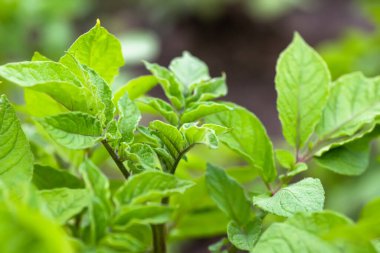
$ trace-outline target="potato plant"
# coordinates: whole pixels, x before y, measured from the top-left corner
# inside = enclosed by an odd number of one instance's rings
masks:
[[[260,120],[250,111],[234,103],[218,100],[227,94],[226,76],[211,77],[206,64],[187,52],[172,61],[168,68],[145,61],[145,67],[151,73],[134,79],[117,89],[112,89],[111,85],[124,63],[119,41],[98,22],[92,29],[78,38],[57,62],[35,52],[31,61],[11,63],[0,66],[0,78],[23,88],[25,106],[13,106],[4,94],[0,99],[0,239],[0,252],[7,253],[56,253],[181,252],[173,246],[179,240],[222,235],[227,236],[209,247],[210,252],[290,252],[379,252],[380,224],[380,199],[375,199],[364,207],[358,220],[354,221],[342,214],[324,209],[325,193],[320,179],[303,176],[312,163],[340,174],[355,176],[363,173],[368,165],[370,142],[378,135],[377,122],[380,112],[380,78],[366,78],[360,73],[349,74],[332,81],[327,67],[322,58],[296,33],[290,45],[279,57],[275,82],[278,96],[277,106],[283,134],[288,146],[284,149],[275,149]],[[220,168],[203,159],[197,162],[206,169],[194,176],[187,173],[181,165],[191,166],[189,151],[199,144],[214,150],[221,146],[231,150],[245,161],[238,177],[235,169]],[[151,96],[147,93],[158,84],[164,92],[167,100]],[[250,187],[251,183],[262,186],[259,192]],[[118,168],[120,175],[108,167]]]

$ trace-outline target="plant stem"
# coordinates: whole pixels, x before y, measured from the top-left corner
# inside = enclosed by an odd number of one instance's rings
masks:
[[[165,224],[156,224],[158,225],[153,225],[151,226],[153,235],[153,253],[166,253],[166,228]]]
[[[130,175],[130,174],[126,168],[118,155],[109,144],[106,140],[103,140],[102,143],[112,158],[119,169],[121,173],[122,173],[126,180],[127,179],[128,179]]]

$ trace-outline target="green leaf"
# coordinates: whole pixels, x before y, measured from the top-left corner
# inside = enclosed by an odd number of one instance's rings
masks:
[[[32,57],[31,61],[51,61],[50,59],[40,53],[36,51],[35,51]]]
[[[124,65],[121,45],[117,38],[108,32],[105,28],[100,26],[99,22],[92,29],[78,38],[71,46],[68,50],[68,54],[61,58],[60,62],[69,62],[71,57],[76,58],[80,63],[85,65],[96,71],[107,83],[111,84],[118,73],[120,67]]]
[[[189,149],[193,146],[197,144],[202,144],[206,145],[211,148],[216,149],[218,146],[218,140],[214,130],[213,129],[203,125],[204,126],[197,126],[196,124],[192,123],[188,123],[183,125],[180,129],[180,131],[183,135],[184,136],[187,143],[185,151]],[[184,153],[183,151],[180,153]]]
[[[80,87],[68,82],[55,81],[53,82],[47,82],[34,85],[29,89],[47,94],[56,101],[65,107],[68,111],[79,111],[87,113],[92,115],[96,115],[99,111],[98,105],[92,94],[88,89],[84,87]],[[50,106],[47,102],[45,107]]]
[[[305,252],[322,253],[336,253],[341,252],[332,245],[316,236],[307,232],[287,224],[274,223],[265,231],[254,248],[251,252],[270,253],[275,253],[279,252],[284,253],[301,253]]]
[[[113,99],[114,104],[117,104],[118,100],[122,97],[123,97],[125,93],[128,93],[128,97],[132,100],[133,100],[145,94],[150,91],[153,87],[157,85],[157,80],[155,77],[150,75],[145,75],[147,76],[141,76],[131,80],[126,84],[118,89],[115,93]]]
[[[128,94],[125,94],[118,102],[118,107],[120,114],[118,121],[118,128],[120,132],[122,137],[121,140],[123,142],[130,143],[133,141],[134,137],[134,133],[137,127],[139,122],[141,119],[141,114],[136,105],[132,100],[128,98]]]
[[[365,77],[360,73],[356,72],[351,74],[345,75],[340,78],[334,83],[326,108],[323,113],[321,120],[316,129],[318,137],[314,144],[314,152],[319,151],[319,154],[334,146],[343,144],[356,138],[360,138],[366,133],[371,131],[376,124],[375,120],[380,113],[380,103],[378,99],[380,95],[380,88],[379,90],[380,79],[376,80],[372,80]]]
[[[234,221],[232,221],[228,224],[227,231],[228,238],[231,243],[236,247],[241,250],[245,250],[248,251],[253,250],[254,246],[260,235],[261,231],[261,221],[257,219],[253,220],[255,221],[251,221],[246,224],[242,226],[241,226]]]
[[[206,101],[215,99],[226,95],[228,90],[226,83],[226,78],[224,74],[222,77],[214,78],[212,79],[198,84],[194,87],[194,91],[192,95],[187,98],[186,102],[189,104],[192,102],[199,101]]]
[[[57,188],[70,188],[75,189],[82,188],[85,186],[81,180],[70,173],[68,171],[55,169],[48,166],[35,165],[34,168],[33,179],[33,183],[37,188],[41,190],[45,190]]]
[[[288,143],[298,149],[302,148],[305,144],[314,130],[321,117],[322,112],[327,100],[330,82],[331,77],[327,66],[321,57],[308,45],[305,42],[297,32],[292,42],[286,50],[281,55],[277,63],[276,76],[275,80],[277,93],[277,108],[282,126],[283,135]]]
[[[77,86],[81,86],[79,79],[66,67],[62,64],[50,61],[37,61],[35,62],[26,62],[12,63],[0,66],[0,77],[1,77],[9,81],[22,87],[30,87],[38,84],[52,82],[68,82],[72,84]]]
[[[24,183],[28,183],[32,180],[33,166],[33,157],[28,140],[22,130],[20,123],[12,106],[5,95],[1,95],[0,98],[0,165],[1,163],[0,172],[0,180],[8,187],[17,190],[17,186]]]
[[[109,224],[112,211],[112,206],[110,198],[111,196],[110,187],[108,179],[90,160],[85,160],[80,169],[82,175],[86,185],[86,187],[90,193],[90,203],[89,207],[90,219],[91,226],[90,227],[91,242],[94,243],[98,241],[107,234],[107,228]]]
[[[220,209],[228,216],[235,221],[240,225],[244,225],[248,222],[250,217],[251,207],[246,197],[244,190],[240,184],[230,177],[221,169],[209,164],[207,168],[206,175],[206,182],[208,191],[211,197]]]
[[[102,139],[102,132],[101,123],[94,117],[88,114],[77,112],[68,112],[70,113],[65,113],[38,119],[37,120],[44,128],[53,140],[54,140],[61,145],[71,149],[83,149],[91,147],[95,144]]]
[[[369,166],[370,154],[369,140],[363,139],[359,139],[354,141],[338,147],[332,149],[326,152],[320,157],[315,157],[316,162],[321,166],[336,173],[353,176],[362,174],[367,168]]]
[[[155,152],[150,145],[142,143],[134,143],[128,149],[121,153],[121,157],[126,160],[129,170],[134,173],[138,173],[145,170],[154,170],[160,167],[160,162]]]
[[[323,210],[324,200],[324,191],[321,183],[319,179],[307,178],[281,189],[277,192],[271,197],[254,197],[253,201],[255,205],[267,212],[281,216],[289,217],[299,212],[314,212]]]
[[[167,69],[163,67],[156,64],[153,64],[145,62],[145,65],[148,70],[154,75],[159,83],[162,87],[167,97],[171,102],[177,109],[181,109],[183,107],[184,103],[184,97],[182,92],[183,88],[178,82],[172,73]]]
[[[69,110],[64,106],[45,93],[40,92],[30,89],[26,88],[25,90],[24,88],[24,94],[25,106],[28,113],[32,116],[38,117],[42,117],[54,115],[61,113],[69,112]]]
[[[113,221],[113,225],[116,226],[116,229],[120,229],[128,226],[132,222],[137,222],[143,224],[161,224],[165,223],[169,221],[174,211],[173,207],[158,205],[148,204],[150,205],[139,205],[123,206],[119,212],[115,217]]]
[[[182,124],[196,121],[206,116],[229,110],[233,110],[231,109],[233,108],[227,105],[216,102],[205,101],[207,102],[198,102],[193,104],[188,108],[184,111],[180,120]]]
[[[83,70],[84,70],[89,82],[94,93],[93,96],[95,96],[104,106],[104,115],[107,123],[112,120],[114,112],[114,105],[112,102],[112,92],[109,86],[108,85],[99,74],[92,69],[85,65],[82,65]]]
[[[224,144],[247,160],[250,164],[259,170],[261,175],[266,182],[270,182],[275,179],[277,174],[274,163],[273,147],[264,127],[258,118],[253,114],[247,110],[241,107],[237,107],[233,110],[211,115],[206,118],[206,122],[212,123],[224,126],[232,130],[218,137],[218,139]]]
[[[174,74],[178,81],[180,81],[184,86],[189,88],[193,85],[206,80],[210,79],[207,65],[203,62],[197,58],[193,56],[188,52],[183,52],[182,57],[178,57],[172,60],[170,64],[169,68]]]
[[[164,145],[172,156],[174,158],[179,157],[181,153],[186,147],[186,141],[180,131],[175,127],[165,123],[161,121],[155,120],[157,121],[154,121],[149,124],[149,128],[154,131],[154,132],[162,141]]]
[[[290,151],[286,150],[277,149],[276,151],[275,149],[275,155],[276,159],[281,166],[287,169],[290,169],[295,165],[296,161],[294,156]]]
[[[177,114],[172,107],[172,106],[163,100],[158,98],[146,97],[145,98],[139,99],[137,102],[150,106],[152,108],[167,120],[170,124],[174,125],[178,125],[179,121],[178,115]]]
[[[64,224],[71,218],[82,211],[89,203],[89,194],[87,190],[81,189],[55,188],[57,189],[46,190],[40,191],[39,195],[47,205],[48,208],[53,218],[61,224]]]
[[[156,200],[165,197],[178,193],[182,193],[195,184],[188,180],[183,180],[176,177],[170,174],[164,173],[157,171],[146,171],[139,174],[133,176],[116,192],[115,197],[116,200],[119,205],[125,205],[135,203],[135,204],[140,203],[146,202],[152,200]]]

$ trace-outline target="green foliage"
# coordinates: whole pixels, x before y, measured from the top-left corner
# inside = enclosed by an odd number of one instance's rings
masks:
[[[360,73],[347,74],[330,83],[330,72],[321,57],[297,34],[290,45],[279,58],[276,77],[277,106],[285,140],[289,145],[276,149],[259,119],[248,110],[235,104],[216,100],[227,94],[226,76],[211,77],[207,65],[199,59],[186,52],[171,62],[168,68],[151,63],[144,64],[152,75],[139,77],[130,81],[115,92],[109,87],[122,64],[121,47],[117,39],[97,22],[96,26],[78,39],[57,63],[38,53],[29,62],[11,63],[0,66],[0,78],[11,82],[23,88],[26,107],[21,107],[23,126],[5,95],[0,96],[0,224],[1,252],[10,253],[32,252],[47,253],[54,252],[77,253],[100,252],[164,253],[166,243],[185,239],[226,235],[224,239],[209,248],[213,252],[351,252],[375,252],[380,237],[379,200],[377,199],[365,206],[359,219],[355,222],[341,214],[324,210],[325,193],[320,179],[300,175],[312,167],[323,168],[344,175],[361,175],[369,163],[370,143],[378,134],[379,102],[379,78],[368,78]],[[166,99],[152,97],[147,93],[158,84],[163,89]],[[197,156],[197,152],[206,153],[207,161]],[[114,167],[119,169],[125,180],[121,181]],[[228,164],[225,169],[219,168],[220,164]],[[110,157],[115,165],[107,163]]]

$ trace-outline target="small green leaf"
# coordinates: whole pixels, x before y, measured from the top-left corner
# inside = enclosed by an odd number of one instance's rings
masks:
[[[206,175],[206,182],[208,191],[211,197],[215,202],[220,209],[228,216],[235,221],[240,225],[244,225],[249,221],[251,209],[250,204],[247,199],[244,190],[240,184],[230,177],[221,169],[209,164],[207,168]]]
[[[146,171],[139,174],[133,176],[116,192],[115,197],[117,202],[121,205],[125,205],[133,203],[141,203],[152,200],[156,200],[165,197],[178,193],[182,193],[195,184],[190,181],[180,179],[172,175],[165,173],[157,171]]]
[[[286,150],[277,149],[276,151],[275,149],[275,155],[276,159],[281,166],[287,169],[290,169],[295,165],[296,161],[294,156],[290,151]]]
[[[100,122],[94,117],[88,114],[77,112],[70,112],[37,119],[38,121],[44,128],[53,140],[54,140],[61,145],[71,149],[82,149],[91,147],[95,144],[102,139],[102,130]]]
[[[26,62],[12,63],[0,66],[0,76],[9,81],[22,87],[30,87],[38,84],[50,82],[68,82],[74,84],[72,85],[81,86],[79,79],[66,67],[62,64],[50,61],[38,61],[34,62]]]
[[[189,88],[193,85],[206,80],[210,79],[207,65],[203,62],[197,58],[193,56],[188,52],[184,52],[182,56],[174,59],[172,61],[170,64],[169,69],[173,72],[175,76],[184,86]]]
[[[31,61],[51,61],[50,59],[40,53],[36,51],[35,51],[32,57]]]
[[[132,222],[137,222],[141,224],[161,224],[165,223],[169,221],[174,211],[173,207],[159,205],[153,204],[147,205],[139,205],[123,206],[119,212],[114,219],[113,223],[117,230],[128,226]]]
[[[154,76],[148,75],[144,76],[141,76],[131,80],[126,84],[118,89],[115,93],[113,99],[114,104],[118,104],[117,103],[121,97],[123,97],[125,93],[128,93],[128,97],[132,100],[133,100],[145,94],[150,91],[153,87],[157,85],[157,80]]]
[[[248,251],[253,250],[254,246],[260,235],[261,231],[261,221],[257,219],[253,220],[255,221],[251,221],[246,224],[242,226],[241,226],[234,221],[232,221],[228,224],[227,231],[228,238],[231,243],[236,247],[241,250],[245,250]]]
[[[107,83],[111,84],[115,76],[117,76],[120,67],[124,65],[121,45],[117,38],[111,34],[103,27],[98,24],[89,31],[78,38],[71,46],[68,50],[66,55],[59,60],[65,63],[70,62],[70,58],[73,57],[77,59],[80,63],[88,66],[96,71]]]
[[[305,42],[298,33],[296,33],[291,44],[288,47],[281,55],[277,63],[276,76],[275,80],[277,93],[277,107],[284,137],[289,144],[298,149],[303,147],[313,132],[320,119],[327,100],[331,77],[326,64],[320,56],[308,45]]]
[[[37,188],[41,190],[45,190],[57,188],[70,188],[75,189],[82,188],[85,186],[81,180],[70,173],[68,171],[55,169],[47,166],[35,165],[34,168],[33,179],[33,183]]]
[[[222,77],[214,78],[210,80],[195,85],[193,94],[187,98],[186,102],[189,104],[192,102],[199,101],[207,101],[215,99],[226,95],[228,90],[226,83],[226,78],[224,74]]]
[[[130,171],[134,173],[138,173],[145,170],[154,170],[160,167],[160,162],[155,151],[153,150],[151,146],[143,143],[133,143],[128,149],[121,153],[121,157],[126,160],[127,165]]]
[[[131,143],[133,140],[135,131],[141,118],[141,114],[136,105],[132,100],[128,98],[128,94],[125,94],[118,102],[118,109],[120,113],[120,116],[118,120],[118,128],[120,132],[122,137],[121,140],[122,142]]]
[[[24,183],[28,183],[32,180],[33,166],[33,155],[31,151],[29,143],[21,127],[20,123],[12,106],[5,95],[1,95],[0,98],[0,172],[0,180],[8,187],[17,190],[17,186]]]
[[[314,235],[302,230],[287,224],[274,223],[265,231],[254,248],[251,252],[270,253],[275,253],[279,252],[284,253],[301,253],[305,252],[322,253],[336,253],[341,252],[331,244]]]
[[[221,112],[217,114],[211,115],[206,118],[206,122],[221,125],[232,130],[219,136],[218,139],[224,144],[247,160],[250,164],[259,170],[261,175],[265,181],[270,182],[275,179],[277,174],[274,163],[273,147],[264,127],[257,117],[246,109],[236,106],[234,110]]]
[[[271,197],[254,197],[253,201],[254,205],[255,205],[267,212],[281,216],[289,217],[299,212],[314,212],[323,210],[324,200],[324,191],[321,183],[319,179],[307,178],[281,189],[277,192]]]
[[[88,206],[89,202],[89,194],[87,190],[81,189],[55,188],[57,189],[46,190],[40,191],[39,195],[47,205],[48,208],[53,218],[61,224],[65,224],[68,220]]]
[[[107,228],[109,224],[112,211],[112,206],[110,198],[111,196],[110,187],[108,179],[90,160],[85,160],[80,169],[82,175],[86,185],[87,190],[90,192],[90,203],[89,207],[90,219],[91,227],[90,225],[91,242],[94,243],[98,241],[107,234]]]
[[[180,120],[182,124],[184,123],[193,122],[198,120],[209,115],[229,110],[233,110],[231,109],[233,108],[227,105],[216,102],[205,101],[207,102],[198,102],[193,104],[188,108],[185,110]]]
[[[185,138],[187,142],[186,149],[188,149],[193,146],[197,144],[202,144],[206,145],[211,148],[216,149],[218,146],[218,140],[214,130],[205,126],[197,126],[196,124],[192,123],[186,123],[188,124],[184,124],[180,129],[181,134],[182,133]]]
[[[183,107],[184,103],[184,97],[182,92],[183,88],[178,82],[172,73],[167,69],[163,67],[156,64],[152,64],[145,62],[145,65],[148,70],[155,76],[162,87],[167,97],[171,102],[177,109],[181,109]]]
[[[142,103],[151,107],[152,108],[162,116],[171,124],[175,126],[178,125],[179,119],[177,114],[172,107],[172,106],[163,100],[158,98],[146,97],[141,99],[140,99],[136,102]]]

